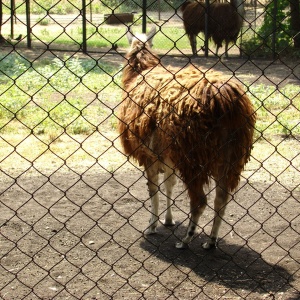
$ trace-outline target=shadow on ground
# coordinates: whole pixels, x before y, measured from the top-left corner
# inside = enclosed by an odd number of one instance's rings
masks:
[[[250,293],[269,294],[272,299],[278,299],[274,296],[279,293],[284,295],[282,299],[297,300],[300,296],[299,292],[294,290],[292,286],[293,276],[288,270],[276,264],[272,265],[262,258],[261,254],[251,249],[247,244],[243,245],[228,244],[223,240],[219,241],[218,248],[208,251],[203,249],[202,244],[206,238],[203,233],[192,241],[188,249],[176,249],[174,245],[178,239],[175,235],[173,230],[167,228],[159,227],[159,234],[146,236],[140,246],[158,259],[178,266],[188,268],[207,282],[216,283],[232,290],[246,290]],[[183,232],[179,234],[182,236]]]

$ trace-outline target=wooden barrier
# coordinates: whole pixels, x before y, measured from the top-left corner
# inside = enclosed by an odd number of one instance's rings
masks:
[[[133,22],[133,13],[117,13],[113,14],[106,14],[104,15],[104,19],[107,24],[117,24]]]

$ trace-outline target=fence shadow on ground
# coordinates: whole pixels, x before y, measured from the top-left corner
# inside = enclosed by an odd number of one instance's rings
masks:
[[[252,293],[258,295],[267,293],[273,300],[277,293],[285,294],[282,299],[299,299],[299,294],[296,295],[292,289],[293,275],[287,270],[277,264],[271,264],[262,258],[261,254],[251,249],[247,244],[243,245],[230,244],[223,240],[219,241],[218,248],[208,251],[203,249],[201,245],[207,238],[203,232],[193,240],[187,249],[176,249],[174,245],[178,239],[172,230],[165,227],[159,227],[159,234],[147,236],[140,243],[141,247],[159,260],[175,265],[180,269],[184,268],[187,275],[191,276],[192,272],[206,282],[216,284],[235,291],[241,291],[250,294]],[[180,228],[180,236],[182,236],[186,228]]]

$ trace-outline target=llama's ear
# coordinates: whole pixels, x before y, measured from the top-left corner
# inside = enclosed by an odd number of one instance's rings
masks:
[[[157,26],[153,25],[150,31],[147,35],[147,40],[151,48],[153,45],[153,41],[152,41],[154,36],[156,33],[156,27]]]
[[[131,29],[129,26],[126,34],[129,44],[130,46],[131,44],[134,36],[133,33],[131,31]]]

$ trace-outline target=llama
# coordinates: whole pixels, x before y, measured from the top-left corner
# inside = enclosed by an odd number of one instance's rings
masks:
[[[207,31],[209,40],[211,37],[216,46],[216,55],[218,55],[218,51],[224,40],[225,42],[225,56],[228,57],[228,48],[230,41],[235,44],[243,23],[245,13],[244,6],[244,0],[230,0],[230,3],[226,3],[214,2],[209,5],[207,10],[208,18],[208,25]],[[197,48],[196,37],[201,32],[205,32],[205,12],[206,10],[204,2],[187,0],[183,3],[181,7],[183,21],[185,30],[189,38],[193,55],[197,56]]]
[[[213,225],[209,241],[202,246],[206,249],[215,247],[219,230],[226,206],[230,199],[231,192],[235,190],[238,184],[241,172],[250,158],[255,121],[255,112],[250,100],[244,91],[241,85],[233,80],[227,80],[225,76],[212,70],[205,72],[193,65],[187,67],[183,69],[175,68],[167,68],[162,65],[158,56],[152,53],[146,37],[132,38],[131,48],[126,55],[127,62],[124,67],[122,80],[124,92],[118,115],[118,130],[124,153],[139,163],[145,170],[151,203],[151,217],[145,234],[155,234],[159,219],[159,173],[164,173],[164,184],[166,189],[167,207],[164,225],[174,225],[171,206],[172,202],[172,191],[179,175],[186,186],[190,200],[190,210],[191,216],[186,234],[182,240],[176,244],[176,248],[185,248],[192,239],[200,216],[203,212],[207,203],[207,197],[203,188],[213,177],[216,183],[216,195],[214,205],[215,213]]]

